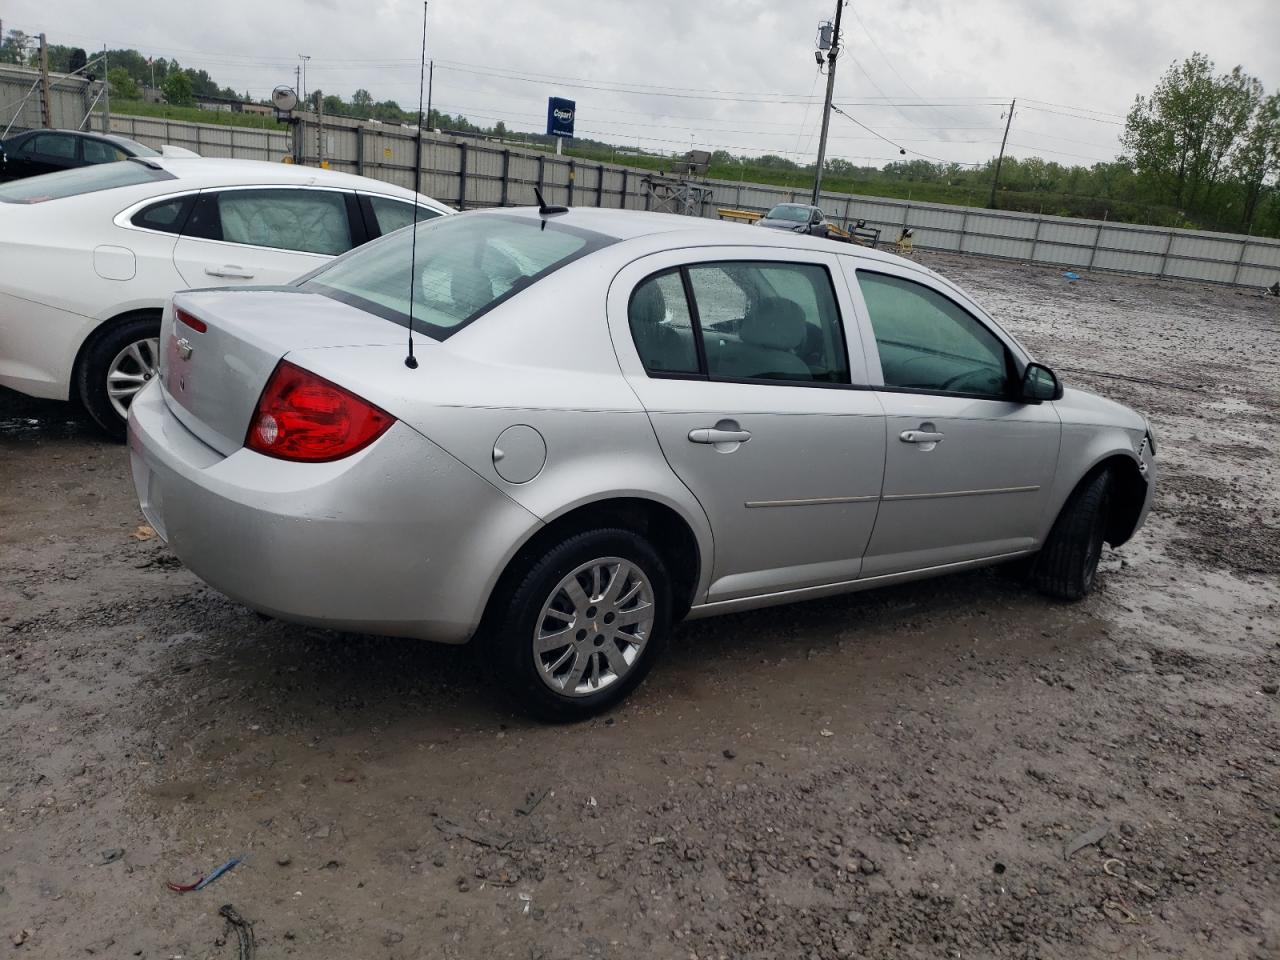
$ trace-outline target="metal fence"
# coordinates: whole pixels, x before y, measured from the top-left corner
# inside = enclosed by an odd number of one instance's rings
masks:
[[[1101,271],[1264,287],[1280,280],[1280,240],[830,193],[823,193],[820,205],[837,221],[865,220],[891,242],[905,226],[913,229],[915,246],[927,249],[988,256],[1088,271]],[[654,171],[560,156],[498,142],[425,134],[421,143],[423,192],[461,209],[532,204],[537,186],[549,203],[650,210],[656,205],[644,182]],[[294,135],[287,131],[113,115],[110,129],[155,147],[166,143],[187,147],[202,155],[278,161],[297,154],[304,163],[327,162],[331,168],[413,187],[416,146],[414,130],[396,125],[327,117],[321,126],[313,116],[305,118]],[[696,180],[711,190],[712,201],[701,205],[701,215],[715,219],[721,207],[762,212],[783,201],[807,202],[807,192],[769,185],[717,180]],[[92,97],[84,82],[70,78],[55,90],[55,125],[77,126]],[[32,81],[31,70],[0,69],[0,104],[19,99]],[[18,127],[39,125],[38,109],[32,119],[29,101]]]
[[[0,134],[9,126],[11,132],[42,126],[40,78],[39,70],[0,63]],[[50,75],[50,102],[52,125],[64,129],[79,129],[102,85],[77,76]],[[95,123],[95,119],[85,126]]]

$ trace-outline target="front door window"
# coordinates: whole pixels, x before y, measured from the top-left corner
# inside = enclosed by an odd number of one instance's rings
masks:
[[[1004,345],[979,321],[948,298],[927,286],[898,277],[859,270],[857,275],[877,342],[885,388],[1000,398],[1009,397],[1009,365]]]

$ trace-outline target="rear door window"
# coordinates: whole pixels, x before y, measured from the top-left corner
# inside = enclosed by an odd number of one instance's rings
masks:
[[[699,374],[700,370],[695,338],[696,333],[679,269],[674,269],[648,278],[638,286],[632,295],[628,309],[630,327],[637,350],[646,369],[651,374]]]
[[[220,191],[203,195],[183,234],[188,236],[263,247],[326,255],[337,255],[352,248],[353,242],[345,195],[337,191],[304,189],[260,188],[256,189]]]
[[[730,262],[692,265],[687,268],[703,339],[708,374],[714,379],[849,383],[850,377],[846,348],[832,284],[826,269],[820,265],[786,262]]]
[[[186,221],[190,207],[194,200],[192,196],[164,200],[150,205],[135,213],[130,222],[134,225],[142,228],[177,234],[181,232]]]
[[[694,264],[656,274],[642,282],[633,293],[628,313],[633,339],[647,371],[654,376],[703,375],[713,380],[845,384],[851,383],[846,344],[832,282],[825,266],[783,261],[728,261]]]
[[[367,197],[376,224],[378,236],[388,234],[411,224],[415,218],[414,205],[410,203],[385,197],[371,195]],[[441,214],[434,210],[420,205],[417,209],[416,218],[418,222],[435,218]]]
[[[122,150],[116,146],[106,142],[94,139],[83,139],[82,144],[84,163],[91,164],[114,162],[127,159],[128,155]]]

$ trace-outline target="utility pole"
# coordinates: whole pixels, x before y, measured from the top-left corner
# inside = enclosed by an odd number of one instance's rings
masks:
[[[325,136],[324,129],[323,95],[321,90],[316,90],[314,94],[314,101],[317,120],[317,135],[316,139],[317,165],[323,169],[327,165],[324,157],[324,140]]]
[[[1008,111],[1005,130],[1002,140],[992,184],[989,208],[996,209],[996,194],[1004,152],[1016,102],[1016,97],[1011,103]]]
[[[836,62],[839,51],[841,18],[845,0],[837,0],[837,4],[830,49],[827,54],[828,73],[818,155],[812,197],[812,204],[818,206],[826,152],[836,69]]]
[[[300,99],[306,103],[306,96],[305,77],[306,63],[312,58],[308,55],[299,54],[301,68],[300,77]]]
[[[107,135],[110,131],[110,99],[109,64],[106,45],[104,43],[103,64],[104,90],[103,88],[104,106],[102,120],[102,132]]]
[[[433,129],[431,118],[433,85],[434,59],[429,61],[428,68],[427,99],[426,120],[426,124],[429,129]]]
[[[39,62],[41,93],[41,117],[42,127],[48,129],[53,127],[51,92],[48,61],[48,47],[45,33],[40,33],[39,38]]]

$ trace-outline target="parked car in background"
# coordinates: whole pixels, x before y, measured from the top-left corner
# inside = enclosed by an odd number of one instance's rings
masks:
[[[675,621],[863,589],[1013,560],[1030,564],[1033,581],[1052,596],[1076,600],[1092,588],[1104,541],[1118,547],[1142,525],[1153,497],[1156,449],[1146,419],[1120,404],[1068,388],[959,288],[920,265],[882,252],[688,217],[626,211],[545,209],[465,213],[418,227],[400,232],[345,255],[287,288],[180,292],[162,320],[160,377],[138,394],[130,410],[130,460],[143,514],[189,568],[221,591],[267,615],[333,628],[486,645],[484,662],[531,712],[563,718],[586,716],[626,696],[656,660]]]
[[[850,240],[850,234],[831,221],[819,207],[794,203],[781,203],[774,206],[756,224],[761,227],[790,231],[795,233],[846,241]]]
[[[134,157],[158,157],[162,152],[122,136],[66,130],[35,129],[14,135],[0,142],[0,181],[17,179],[89,165],[113,162]]]
[[[253,161],[148,156],[48,174],[0,185],[0,384],[36,397],[80,400],[105,431],[123,439],[128,406],[135,392],[156,373],[161,310],[171,294],[180,288],[287,282],[366,241],[406,225],[414,216],[414,193],[387,183],[315,168]],[[417,217],[427,219],[453,211],[428,197],[417,196]]]

